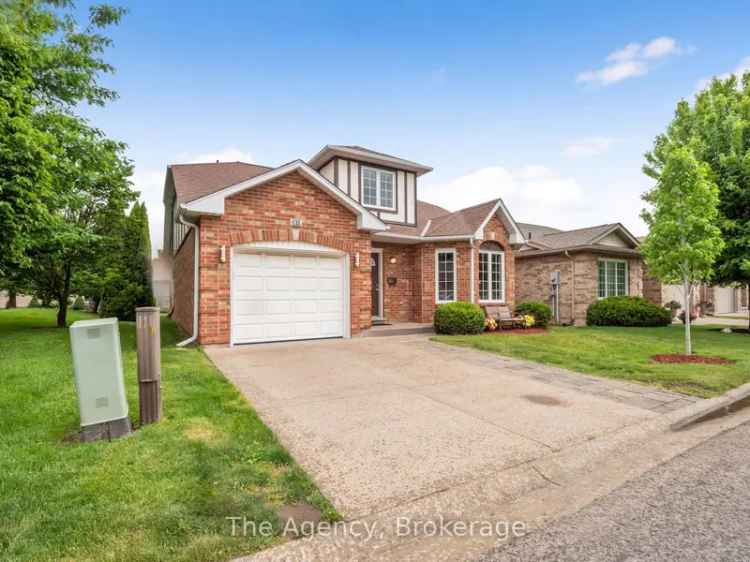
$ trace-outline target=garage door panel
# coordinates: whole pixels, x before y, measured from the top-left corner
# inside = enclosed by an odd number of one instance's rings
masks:
[[[314,256],[292,256],[293,267],[298,270],[301,269],[316,269],[318,264],[318,257]]]
[[[261,340],[265,337],[263,325],[257,324],[250,325],[234,325],[234,336],[236,340],[246,341]]]
[[[333,320],[329,321],[321,321],[321,333],[328,336],[335,335],[342,331],[342,324],[341,320]]]
[[[237,318],[240,319],[245,316],[250,315],[250,316],[264,314],[264,300],[247,300],[235,299],[235,306]]]
[[[293,304],[294,312],[299,314],[312,313],[316,313],[318,310],[318,301],[314,300],[295,300]]]
[[[232,295],[233,300],[232,321],[233,343],[245,343],[326,337],[340,337],[344,335],[346,322],[343,317],[345,309],[344,259],[325,256],[304,255],[236,254],[233,264]]]
[[[342,304],[340,300],[321,300],[317,301],[317,309],[319,313],[339,313],[343,312]]]

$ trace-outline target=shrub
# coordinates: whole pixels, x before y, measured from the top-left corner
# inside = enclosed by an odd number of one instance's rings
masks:
[[[515,311],[516,315],[520,315],[524,316],[529,315],[534,318],[534,324],[538,327],[543,328],[547,326],[552,317],[552,310],[547,304],[537,301],[529,301],[527,302],[519,303],[516,307]]]
[[[611,326],[666,326],[671,324],[672,318],[670,310],[663,308],[640,297],[619,296],[605,298],[590,305],[587,311],[587,321],[588,325]]]
[[[84,310],[86,306],[84,300],[82,296],[78,296],[72,306],[73,311],[74,310]]]
[[[152,294],[150,290],[146,290],[141,284],[121,279],[110,288],[111,292],[104,297],[100,305],[99,314],[103,317],[116,317],[121,320],[126,321],[131,321],[135,320],[135,308],[143,306],[153,306],[154,302]]]
[[[437,306],[434,316],[434,326],[437,333],[453,335],[462,334],[478,334],[484,329],[485,323],[485,317],[483,311],[478,305],[466,302],[453,302]]]
[[[30,308],[40,308],[41,304],[39,300],[36,296],[33,296],[28,306]]]

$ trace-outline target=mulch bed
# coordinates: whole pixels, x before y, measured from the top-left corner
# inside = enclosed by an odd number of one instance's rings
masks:
[[[493,332],[485,332],[488,333],[498,335],[515,335],[513,334],[524,335],[545,334],[549,332],[544,328],[529,328],[525,329],[521,328],[514,328],[512,329],[499,329]]]
[[[736,363],[736,361],[727,359],[721,357],[715,356],[687,355],[682,354],[659,354],[652,357],[653,360],[660,363],[676,363],[680,364],[684,363],[701,364],[719,364],[723,365]]]

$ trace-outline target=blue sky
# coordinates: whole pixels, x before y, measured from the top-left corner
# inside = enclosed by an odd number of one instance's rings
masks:
[[[371,2],[174,2],[146,0],[121,3],[130,10],[120,27],[111,32],[115,43],[106,56],[118,71],[105,82],[120,93],[120,100],[105,107],[84,110],[94,124],[129,145],[128,155],[136,164],[134,181],[149,209],[154,247],[161,247],[163,212],[160,199],[166,164],[202,160],[242,160],[271,165],[311,156],[324,144],[358,144],[430,165],[436,170],[420,179],[420,198],[454,209],[502,195],[517,220],[570,228],[620,221],[637,234],[645,233],[638,213],[642,206],[639,196],[650,185],[639,169],[655,135],[664,130],[680,97],[691,98],[703,79],[750,66],[750,34],[746,33],[750,8],[744,2],[517,2]]]

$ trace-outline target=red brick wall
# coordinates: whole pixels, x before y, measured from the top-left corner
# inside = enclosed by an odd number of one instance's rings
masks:
[[[174,301],[174,306],[172,317],[180,328],[188,335],[192,335],[194,312],[193,308],[194,302],[194,273],[195,237],[194,230],[191,229],[173,259]]]
[[[385,318],[390,321],[401,322],[416,322],[416,315],[418,287],[419,280],[415,269],[416,247],[407,245],[373,243],[373,248],[379,248],[383,250],[383,305]],[[392,286],[388,285],[388,277],[396,278],[396,284]],[[390,262],[395,259],[395,263]]]
[[[201,259],[200,264],[200,342],[204,344],[221,344],[230,342],[230,248],[234,245],[256,241],[300,240],[342,250],[350,254],[351,332],[353,336],[371,325],[370,234],[356,229],[356,214],[295,172],[227,198],[225,202],[225,213],[221,217],[202,217],[200,232]],[[295,234],[290,227],[291,218],[302,219],[302,226]],[[220,247],[226,245],[226,263],[220,263]],[[357,252],[360,254],[360,267],[355,266]]]

